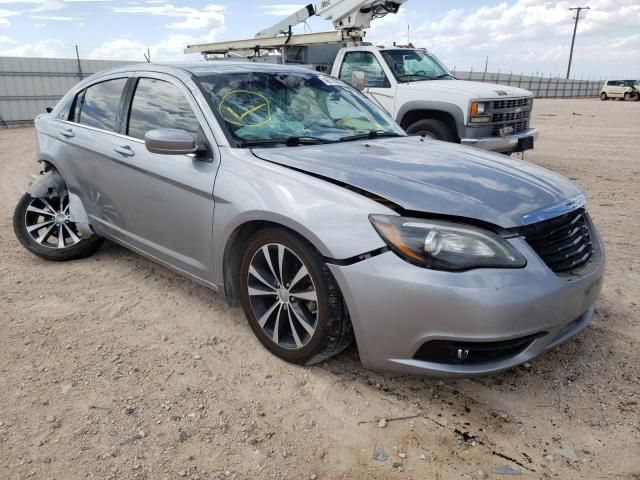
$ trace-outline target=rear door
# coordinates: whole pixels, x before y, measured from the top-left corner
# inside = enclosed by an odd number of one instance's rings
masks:
[[[135,74],[123,107],[121,134],[110,152],[111,158],[99,167],[101,198],[112,206],[115,216],[102,215],[99,220],[110,235],[131,246],[197,278],[209,281],[212,268],[213,187],[219,159],[215,142],[204,117],[191,93],[181,81],[172,76],[153,72],[148,74]],[[204,152],[199,155],[162,155],[150,153],[145,147],[144,136],[147,131],[160,128],[176,128],[191,132]]]
[[[70,192],[77,195],[85,207],[89,216],[94,219],[102,219],[111,217],[117,214],[110,201],[102,192],[100,175],[105,164],[109,163],[113,150],[118,144],[118,134],[120,130],[122,105],[131,77],[125,73],[113,76],[105,77],[77,93],[67,118],[55,121],[59,128],[58,135],[61,145],[56,157],[62,167],[62,173]],[[102,232],[100,222],[91,221],[98,234]]]

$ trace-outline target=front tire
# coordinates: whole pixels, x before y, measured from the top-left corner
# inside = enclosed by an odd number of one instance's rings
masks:
[[[79,259],[87,257],[94,253],[102,243],[104,239],[97,237],[84,239],[69,216],[69,203],[68,196],[65,190],[62,197],[43,198],[33,197],[27,193],[22,196],[15,209],[13,219],[13,225],[14,231],[19,241],[27,250],[36,255],[47,260],[58,261],[65,261]]]
[[[623,97],[625,101],[630,101],[632,97],[631,98],[631,94],[627,92],[627,93],[624,94],[624,97]]]
[[[450,127],[443,121],[435,119],[422,119],[424,120],[419,120],[410,125],[406,130],[407,133],[411,135],[419,135],[432,138],[438,140],[449,142],[455,142],[456,140],[455,136]]]
[[[608,97],[606,93],[605,92],[601,92],[600,97],[601,100],[604,101],[608,100]]]
[[[320,362],[344,350],[353,341],[353,332],[339,287],[320,254],[307,242],[297,235],[281,228],[270,228],[257,233],[249,242],[240,266],[240,292],[243,309],[251,327],[261,343],[273,354],[289,362],[308,365]]]

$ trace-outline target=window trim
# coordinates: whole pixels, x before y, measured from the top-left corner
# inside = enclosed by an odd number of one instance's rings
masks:
[[[175,87],[180,92],[190,108],[195,118],[199,128],[204,134],[204,129],[196,111],[192,103],[179,86],[174,83],[164,79],[141,75],[134,78],[127,93],[126,104],[126,109],[123,113],[122,124],[122,134],[130,138],[138,138],[130,136],[128,130],[136,91],[141,80],[145,79],[158,81],[167,83]]]
[[[392,86],[387,73],[384,66],[380,62],[375,53],[367,50],[355,50],[346,52],[342,58],[340,69],[338,76],[339,79],[342,79],[342,72],[347,60],[348,56],[354,54],[366,54],[371,55],[378,64],[381,70],[384,75],[383,86],[372,86],[366,85],[366,88],[391,88]]]
[[[205,114],[188,86],[180,79],[168,73],[163,72],[145,71],[138,71],[130,78],[130,82],[123,106],[123,120],[126,112],[126,120],[122,125],[122,131],[119,135],[129,140],[144,144],[144,140],[127,135],[127,128],[136,88],[139,80],[144,78],[166,82],[176,87],[183,95],[193,112],[204,136],[208,153],[208,158],[199,160],[207,162],[214,162],[219,156],[217,149],[219,145],[211,125]]]
[[[113,134],[121,134],[121,122],[123,103],[125,96],[125,92],[127,92],[132,78],[129,74],[125,73],[126,74],[118,74],[111,77],[104,78],[83,87],[75,93],[73,101],[66,120],[61,120],[85,128],[89,128],[98,131]],[[102,83],[117,80],[125,80],[125,84],[122,89],[116,112],[115,130],[109,130],[81,123],[80,120],[82,117],[82,107],[87,90]],[[81,108],[77,111],[79,118],[75,119],[76,108],[78,101],[81,97],[83,98]],[[70,120],[72,113],[74,117],[73,120]]]

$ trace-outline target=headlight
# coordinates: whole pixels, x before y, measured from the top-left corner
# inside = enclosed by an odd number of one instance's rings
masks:
[[[490,122],[490,116],[485,113],[487,109],[487,103],[474,101],[470,103],[469,117],[471,122],[476,123],[486,123]]]
[[[444,221],[381,215],[371,215],[370,220],[377,231],[393,251],[408,262],[424,267],[439,270],[458,271],[476,268],[518,268],[526,266],[526,259],[506,241],[495,233],[474,226]]]

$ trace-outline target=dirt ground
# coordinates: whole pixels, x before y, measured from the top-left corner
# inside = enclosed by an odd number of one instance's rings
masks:
[[[592,324],[577,338],[525,366],[484,378],[450,381],[393,375],[363,370],[353,349],[310,369],[289,365],[270,355],[254,337],[240,310],[227,307],[218,295],[109,242],[92,258],[70,263],[49,263],[33,256],[20,246],[11,229],[12,210],[32,174],[37,173],[32,129],[0,130],[0,381],[0,479],[77,479],[216,479],[444,479],[519,478],[596,479],[603,478],[640,479],[640,166],[640,103],[590,100],[537,100],[532,123],[542,131],[535,150],[524,158],[575,179],[588,193],[592,215],[603,236],[608,256],[607,276]],[[386,461],[375,460],[372,453],[379,443],[389,456]]]

